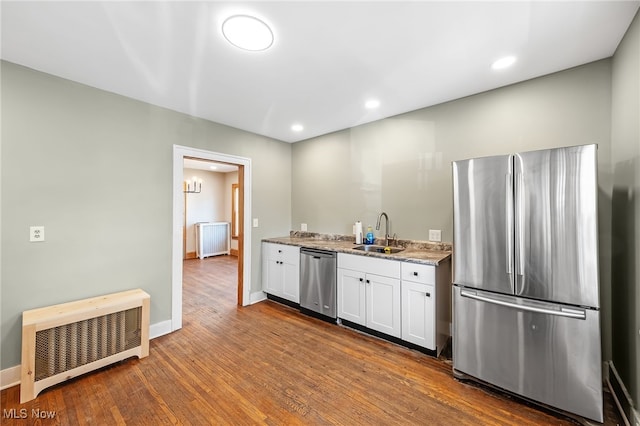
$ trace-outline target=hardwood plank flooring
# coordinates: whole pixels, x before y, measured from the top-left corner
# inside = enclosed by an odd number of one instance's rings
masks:
[[[236,306],[236,257],[222,256],[200,260],[196,259],[184,261],[183,329],[152,340],[149,358],[131,359],[45,390],[33,401],[19,405],[19,386],[1,392],[2,425],[161,425],[165,424],[216,425],[561,425],[576,424],[571,419],[543,410],[482,386],[459,382],[453,379],[450,362],[445,359],[435,359],[419,352],[301,314],[295,309],[268,300],[245,308]],[[610,401],[607,392],[607,425],[619,424],[620,420]],[[36,418],[37,410],[56,415],[51,419]]]

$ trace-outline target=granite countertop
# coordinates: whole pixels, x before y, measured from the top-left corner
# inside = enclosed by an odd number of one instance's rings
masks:
[[[446,243],[436,243],[420,241],[406,240],[397,240],[395,245],[406,248],[401,252],[388,254],[373,252],[366,252],[352,249],[356,246],[354,237],[330,234],[320,234],[308,232],[295,231],[291,231],[289,236],[262,239],[263,242],[268,242],[303,247],[320,249],[343,253],[394,260],[433,265],[437,265],[450,260],[451,254],[451,245]],[[384,240],[376,239],[374,244],[379,245],[384,245]]]

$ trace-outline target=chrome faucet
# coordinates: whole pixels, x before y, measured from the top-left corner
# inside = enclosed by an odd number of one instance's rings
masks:
[[[381,212],[383,213],[380,213],[377,219],[376,228],[376,230],[380,230],[380,224],[382,216],[386,217],[385,218],[385,247],[389,246],[389,220],[388,216],[385,212]]]

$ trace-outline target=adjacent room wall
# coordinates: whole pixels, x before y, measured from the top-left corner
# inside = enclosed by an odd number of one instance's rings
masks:
[[[613,179],[611,228],[612,232],[611,257],[612,295],[613,316],[612,320],[613,362],[634,402],[637,413],[640,402],[640,145],[640,14],[636,16],[614,56],[612,64],[612,146],[611,150]]]
[[[184,168],[184,173],[185,179],[199,178],[203,180],[201,193],[188,193],[185,198],[186,214],[186,253],[195,256],[196,248],[196,229],[195,224],[199,222],[225,222],[228,215],[226,211],[225,200],[226,190],[224,173],[211,172],[200,170]]]
[[[246,214],[259,219],[260,227],[251,229],[251,292],[260,291],[260,242],[262,238],[288,234],[291,223],[291,145],[278,141],[140,102],[6,62],[1,62],[2,140],[1,176],[2,244],[1,298],[1,370],[20,364],[21,314],[23,310],[134,288],[141,288],[151,294],[151,324],[170,320],[171,304],[173,144],[249,158],[252,162],[252,211]],[[30,225],[45,225],[46,242],[29,243]]]

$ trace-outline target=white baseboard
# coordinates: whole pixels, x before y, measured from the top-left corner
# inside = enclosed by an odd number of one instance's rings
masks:
[[[20,384],[21,366],[17,365],[0,371],[0,391]],[[150,339],[153,339],[172,332],[171,321],[167,320],[150,325],[149,335]]]
[[[21,365],[16,365],[18,366],[11,367],[0,371],[0,391],[17,385],[20,383],[21,369]]]
[[[152,339],[168,334],[172,332],[172,320],[167,320],[161,322],[150,325],[149,334],[149,338]]]
[[[259,292],[252,293],[250,294],[250,298],[249,303],[250,305],[263,301],[267,299],[267,294],[262,291],[257,291]]]

